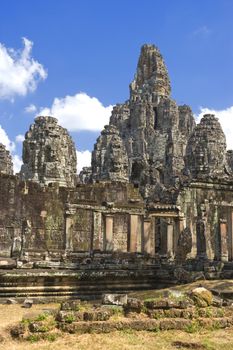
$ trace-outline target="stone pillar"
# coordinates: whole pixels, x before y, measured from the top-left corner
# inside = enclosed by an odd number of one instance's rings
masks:
[[[69,214],[66,214],[65,221],[65,250],[71,251],[72,249],[73,251],[72,239],[73,221],[73,216]]]
[[[230,236],[230,243],[229,241],[230,247],[229,246],[230,250],[230,259],[233,260],[233,212],[231,209],[230,216],[231,216],[229,222],[230,220],[231,225]]]
[[[199,218],[197,221],[196,225],[197,243],[197,258],[206,259],[207,259],[207,251],[206,232],[206,220],[202,218]]]
[[[105,216],[105,240],[104,244],[106,252],[107,251],[113,251],[113,215],[108,215],[110,214],[106,215]]]
[[[147,218],[145,220],[144,218],[143,233],[143,252],[149,254],[153,253],[152,252],[151,241],[151,219]]]
[[[137,252],[140,252],[141,253],[143,249],[142,245],[143,245],[142,239],[143,231],[143,216],[141,215],[139,216],[138,217],[138,225],[137,242]]]
[[[174,234],[173,225],[171,220],[168,220],[167,225],[167,231],[166,233],[167,237],[166,242],[167,246],[166,247],[166,251],[167,257],[172,258],[174,258]]]
[[[220,230],[220,260],[223,261],[228,261],[228,253],[227,236],[228,236],[227,231],[227,221],[223,219],[220,219],[220,224],[219,222]]]
[[[103,250],[103,244],[102,225],[102,213],[100,212],[94,211],[93,214],[93,234],[92,249],[95,250]]]
[[[179,215],[178,220],[179,234],[183,231],[185,227],[184,228],[185,224],[184,226],[185,220],[183,219],[186,219],[182,216],[180,216]]]
[[[129,247],[129,251],[132,252],[136,252],[137,250],[137,244],[138,226],[138,219],[139,221],[138,215],[130,215],[130,234]]]

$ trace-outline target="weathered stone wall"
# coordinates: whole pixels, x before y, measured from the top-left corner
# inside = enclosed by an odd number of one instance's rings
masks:
[[[92,210],[80,209],[78,209],[74,217],[74,220],[72,236],[72,243],[73,251],[90,251],[92,248],[92,243],[93,221],[93,215]]]
[[[1,255],[10,256],[12,255],[17,256],[22,255],[24,250],[31,251],[47,251],[64,249],[64,206],[66,194],[61,191],[57,185],[43,189],[37,184],[30,182],[22,182],[15,176],[8,177],[2,175],[0,178],[0,222],[1,236],[0,247]]]
[[[129,252],[129,239],[130,235],[129,218],[130,213],[144,214],[143,202],[137,190],[130,184],[118,183],[114,184],[108,183],[97,183],[93,185],[80,185],[77,189],[70,190],[59,187],[59,184],[52,184],[47,187],[41,187],[38,183],[27,181],[21,181],[15,176],[8,176],[1,174],[0,180],[0,256],[13,257],[26,261],[52,260],[60,261],[65,252],[72,253],[110,250],[104,244],[104,236],[111,234],[111,251]],[[105,217],[109,215],[112,219],[112,233],[106,231],[106,222]]]
[[[127,252],[128,250],[128,245],[129,237],[128,239],[129,233],[129,215],[125,214],[116,214],[115,216],[114,214],[113,229],[113,249],[114,251]]]
[[[185,219],[185,226],[189,228],[192,234],[192,249],[189,256],[195,258],[195,257],[221,260],[225,258],[231,260],[233,259],[232,247],[233,239],[232,241],[233,230],[232,223],[233,203],[232,199],[233,191],[233,184],[196,182],[185,188],[179,196],[178,200],[184,213]],[[226,237],[222,237],[221,226],[222,221],[226,221]],[[222,241],[226,238],[226,242]]]

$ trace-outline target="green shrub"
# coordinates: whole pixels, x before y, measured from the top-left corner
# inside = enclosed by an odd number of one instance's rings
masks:
[[[26,339],[28,339],[26,340],[32,343],[38,342],[41,338],[40,337],[38,334],[33,334],[29,335]]]
[[[43,321],[47,319],[49,315],[44,313],[39,315],[33,320],[36,321]]]
[[[72,313],[70,313],[66,315],[64,319],[66,323],[71,323],[75,321],[75,315]]]
[[[198,322],[197,321],[193,321],[192,323],[186,326],[184,330],[188,333],[195,333],[199,331],[200,330],[200,326]]]

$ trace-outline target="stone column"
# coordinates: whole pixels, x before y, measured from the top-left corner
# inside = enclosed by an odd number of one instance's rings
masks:
[[[138,215],[130,215],[130,234],[129,247],[129,251],[132,252],[136,252],[137,250],[137,244],[138,226],[138,219],[139,221]]]
[[[105,215],[105,240],[104,244],[106,252],[107,251],[113,251],[113,215],[107,214],[109,215]]]
[[[103,244],[102,225],[102,213],[100,212],[94,211],[93,214],[93,236],[92,249],[95,250],[103,250]]]
[[[143,233],[143,252],[149,254],[153,253],[152,252],[151,241],[151,219],[147,218],[145,220],[144,218]]]
[[[166,247],[166,251],[167,257],[172,258],[174,258],[174,238],[173,225],[171,220],[169,219],[168,218],[167,227],[167,231],[166,233],[167,237],[166,242],[167,246]]]
[[[197,221],[196,225],[197,243],[197,258],[206,259],[207,259],[207,251],[206,232],[206,220],[202,218],[199,218]]]
[[[179,216],[178,219],[179,235],[184,229],[184,225],[185,227],[184,222],[185,224],[184,217],[185,216]]]
[[[137,252],[140,252],[141,253],[143,249],[142,244],[143,244],[142,240],[143,230],[143,217],[144,216],[140,215],[138,217],[138,224],[137,241]]]
[[[227,231],[227,221],[224,219],[220,219],[220,224],[219,222],[220,230],[220,260],[223,261],[228,261],[228,253],[227,236],[228,236]]]
[[[73,221],[73,216],[69,214],[66,214],[65,221],[65,250],[69,250],[67,251],[73,250],[72,239]]]
[[[230,243],[229,241],[230,248],[229,246],[230,250],[230,259],[233,260],[233,212],[231,209],[230,216],[230,220],[229,220],[231,224],[230,237]],[[229,235],[229,232],[228,233]]]

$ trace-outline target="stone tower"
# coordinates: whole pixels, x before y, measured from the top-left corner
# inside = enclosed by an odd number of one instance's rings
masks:
[[[128,159],[124,144],[121,137],[120,138],[119,132],[115,126],[110,125],[105,127],[97,141],[95,145],[94,150],[92,154],[92,160],[93,180],[97,181],[98,180],[128,182]]]
[[[0,173],[11,175],[13,174],[13,167],[12,158],[9,151],[8,151],[4,145],[0,143]]]
[[[52,117],[47,116],[45,117],[40,116],[35,119],[35,123],[31,125],[29,130],[26,134],[23,144],[23,164],[21,170],[21,178],[24,180],[31,180],[41,184],[47,185],[50,183],[57,183],[61,186],[68,187],[72,187],[75,185],[76,177],[76,171],[77,163],[75,145],[67,131],[67,130],[57,124],[57,119]]]
[[[188,142],[186,153],[186,166],[188,170],[191,174],[193,178],[208,177],[216,177],[224,175],[225,167],[227,162],[226,155],[226,139],[220,124],[218,120],[213,114],[207,114],[203,116],[200,122],[195,128]]]
[[[119,104],[114,107],[110,120],[110,128],[114,127],[119,133],[118,142],[123,144],[122,150],[126,151],[127,161],[121,159],[120,153],[118,153],[118,159],[114,162],[128,164],[128,170],[123,176],[128,176],[128,180],[139,186],[141,193],[145,199],[150,199],[154,201],[161,201],[164,193],[169,189],[177,186],[183,173],[185,165],[184,160],[187,142],[195,126],[195,122],[190,107],[186,106],[178,106],[174,100],[170,98],[171,89],[167,69],[159,50],[153,45],[144,45],[141,50],[136,72],[135,77],[130,86],[130,95],[129,100],[122,104]],[[101,149],[103,142],[103,134],[97,141],[92,157],[92,166],[93,180],[101,177],[101,173],[103,166],[103,157],[96,157],[96,150]],[[110,145],[112,142],[109,138],[105,138],[105,159],[110,157]],[[110,169],[110,165],[106,164],[104,171],[106,175]],[[117,167],[110,172],[118,172]]]

